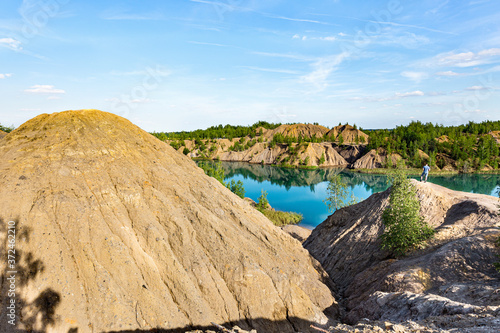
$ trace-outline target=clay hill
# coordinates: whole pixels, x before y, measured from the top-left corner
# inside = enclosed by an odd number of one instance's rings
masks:
[[[389,190],[374,194],[365,201],[337,211],[315,229],[304,245],[323,266],[339,289],[339,297],[343,298],[346,311],[345,320],[350,323],[359,323],[368,320],[389,321],[405,323],[406,331],[416,331],[410,321],[433,329],[423,331],[433,332],[444,329],[456,332],[498,332],[500,328],[500,274],[493,268],[499,251],[495,243],[499,236],[498,197],[453,191],[434,184],[413,181],[421,204],[421,213],[437,232],[425,248],[396,259],[381,249],[379,237],[383,232],[381,214],[388,204]]]
[[[189,156],[193,158],[199,157],[234,162],[244,162],[273,165],[285,164],[295,166],[347,167],[351,166],[365,153],[365,146],[359,143],[368,142],[368,135],[349,125],[337,126],[330,130],[324,126],[311,124],[285,124],[271,130],[260,128],[256,129],[257,136],[253,138],[249,137],[226,139],[203,140],[203,146],[196,145],[194,140],[184,140],[177,150],[183,153],[186,148]],[[277,134],[282,138],[304,139],[311,141],[323,141],[319,142],[286,143],[270,144]],[[339,140],[342,134],[343,145]]]
[[[271,224],[264,216],[197,167],[193,161],[121,117],[92,109],[40,115],[11,132],[0,141],[0,212],[2,244],[7,244],[7,227],[15,225],[17,258],[12,267],[7,267],[7,253],[2,253],[2,332],[12,330],[4,316],[9,301],[10,271],[16,270],[17,328],[21,330],[56,332],[99,332],[165,329],[170,331],[212,326],[211,322],[267,332],[310,331],[310,324],[321,325],[338,316],[338,306],[328,285],[330,279],[299,242]]]
[[[290,137],[297,138],[301,136],[305,138],[310,138],[314,137],[321,138],[330,130],[328,128],[320,125],[308,124],[283,124],[273,130],[266,131],[263,135],[265,139],[272,139],[275,134],[280,134],[286,137]]]

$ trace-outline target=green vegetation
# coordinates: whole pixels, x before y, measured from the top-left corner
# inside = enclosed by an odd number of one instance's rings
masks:
[[[5,132],[9,133],[15,129],[15,127],[13,126],[7,127],[0,124],[0,130]]]
[[[261,127],[267,129],[274,129],[282,124],[269,123],[264,121],[260,121],[250,126],[234,126],[228,124],[224,126],[220,125],[211,127],[204,130],[199,129],[194,131],[170,132],[158,132],[150,133],[163,141],[168,140],[186,140],[207,139],[226,138],[230,140],[234,138],[240,138],[248,136],[252,138],[261,133],[257,133],[257,129]]]
[[[421,167],[424,162],[418,152],[419,149],[429,156],[429,163],[431,167],[435,165],[442,169],[446,162],[444,156],[455,160],[460,171],[469,171],[482,168],[487,164],[497,170],[500,162],[500,150],[499,145],[490,133],[500,130],[500,121],[486,121],[479,123],[470,122],[466,125],[454,126],[446,126],[429,123],[424,124],[417,121],[405,126],[399,126],[391,130],[373,130],[368,132],[370,137],[367,151],[381,147],[391,152],[399,154],[408,161],[409,166]]]
[[[300,222],[303,218],[302,214],[291,212],[275,211],[277,210],[272,209],[267,198],[267,192],[261,189],[261,195],[258,199],[258,201],[256,204],[256,208],[270,220],[273,224],[277,226],[281,226],[291,224],[296,224]]]
[[[398,168],[390,177],[392,185],[390,192],[389,205],[383,212],[382,219],[385,226],[385,230],[383,235],[381,235],[382,243],[382,248],[389,250],[398,256],[406,253],[410,250],[420,245],[434,234],[434,230],[426,223],[420,213],[420,203],[416,195],[416,191],[406,174],[402,168]]]
[[[329,183],[327,189],[327,197],[324,201],[328,208],[331,213],[341,208],[352,205],[358,202],[358,199],[353,195],[352,190],[349,190],[347,183],[343,181],[341,176],[338,173],[329,179]]]
[[[269,202],[267,198],[267,192],[263,190],[261,190],[261,195],[258,199],[256,206],[257,209],[260,210],[268,209],[270,206]]]
[[[244,199],[245,191],[242,181],[238,180],[236,183],[233,179],[230,183],[224,183],[225,175],[224,170],[220,161],[216,163],[213,163],[209,161],[203,161],[197,165],[204,170],[205,174],[214,178],[218,180],[222,184],[232,191],[234,193]]]
[[[234,193],[240,197],[243,198],[245,197],[245,190],[243,184],[244,183],[240,180],[239,179],[236,183],[234,180],[231,180],[231,182],[226,184],[226,188],[227,187]]]
[[[270,209],[266,209],[264,210],[258,210],[260,211],[271,221],[272,221],[274,225],[278,226],[282,226],[290,224],[296,224],[303,220],[303,215],[298,213],[292,212],[288,212],[278,211]]]

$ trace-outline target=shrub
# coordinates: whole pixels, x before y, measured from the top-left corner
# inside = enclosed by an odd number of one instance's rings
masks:
[[[183,150],[183,154],[186,155],[190,153],[190,151],[186,146]]]
[[[382,219],[385,226],[384,234],[381,235],[382,243],[382,248],[389,250],[396,255],[403,255],[409,250],[420,245],[434,234],[434,230],[426,223],[420,213],[420,203],[416,195],[416,191],[403,169],[400,168],[389,177],[392,183],[390,191],[389,206],[384,211],[382,215]]]

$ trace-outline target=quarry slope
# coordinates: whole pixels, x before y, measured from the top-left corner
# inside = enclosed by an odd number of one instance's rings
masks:
[[[339,295],[343,297],[347,315],[344,320],[354,324],[363,318],[401,322],[411,320],[416,321],[441,322],[439,329],[453,329],[457,332],[490,332],[490,330],[473,330],[474,321],[482,326],[490,324],[491,332],[497,332],[500,328],[500,295],[500,275],[494,267],[499,249],[494,245],[500,235],[498,209],[499,199],[492,196],[454,191],[431,183],[423,183],[412,180],[417,190],[417,195],[421,203],[421,214],[437,232],[424,249],[417,250],[401,258],[395,258],[387,252],[380,249],[380,236],[384,230],[381,216],[388,203],[390,190],[374,194],[364,201],[337,211],[315,229],[303,245],[319,260],[339,289]]]
[[[299,242],[271,224],[264,216],[197,167],[193,161],[121,117],[96,110],[82,110],[39,115],[0,140],[0,212],[2,245],[7,241],[7,227],[15,223],[18,279],[16,300],[24,305],[19,313],[17,329],[55,332],[102,332],[132,330],[171,329],[187,329],[194,326],[210,326],[211,322],[230,323],[267,332],[309,331],[311,322],[320,325],[337,316],[338,306],[327,283],[329,278]],[[2,312],[6,307],[8,287],[6,260],[2,260]],[[0,331],[12,328],[2,320]]]

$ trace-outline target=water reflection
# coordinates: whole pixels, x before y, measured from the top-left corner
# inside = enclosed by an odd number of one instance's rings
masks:
[[[241,162],[222,162],[222,166],[226,172],[226,178],[231,179],[240,174],[245,179],[251,179],[261,183],[268,180],[272,185],[284,186],[288,190],[294,186],[301,187],[308,186],[313,193],[315,189],[315,185],[329,180],[332,176],[340,173],[347,184],[351,187],[358,185],[364,186],[366,190],[373,193],[382,191],[387,189],[387,177],[384,175],[357,173],[341,168],[320,168],[311,170],[292,168],[284,168],[267,165],[252,164]],[[431,182],[454,190],[492,195],[496,195],[497,190],[500,185],[500,175],[492,174],[465,174],[436,176],[431,173],[429,180]],[[418,175],[411,178],[419,179]]]
[[[226,181],[235,180],[241,180],[244,184],[246,196],[256,201],[263,190],[268,191],[268,198],[272,206],[277,209],[287,211],[295,211],[304,214],[303,226],[313,228],[327,218],[330,213],[323,201],[326,197],[328,180],[334,175],[340,173],[342,177],[356,196],[361,200],[368,198],[371,194],[385,190],[388,186],[385,175],[381,175],[357,173],[337,168],[323,168],[311,170],[284,168],[266,165],[253,164],[238,162],[221,162],[226,174]],[[435,176],[431,174],[428,178],[430,182],[441,185],[454,190],[494,195],[500,186],[500,175],[461,175]]]

